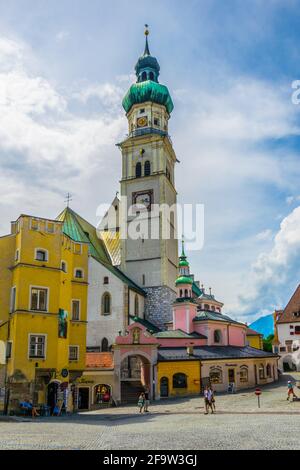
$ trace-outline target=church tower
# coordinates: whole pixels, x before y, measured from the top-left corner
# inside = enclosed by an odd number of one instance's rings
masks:
[[[144,53],[138,60],[135,70],[138,81],[131,86],[122,103],[128,120],[128,136],[119,146],[122,152],[122,166],[121,195],[127,202],[127,206],[140,205],[145,209],[136,209],[135,215],[143,220],[143,227],[148,226],[148,234],[133,239],[129,232],[127,238],[121,241],[122,270],[147,292],[145,315],[147,319],[161,327],[172,318],[172,304],[176,297],[176,293],[174,287],[177,276],[178,242],[176,238],[176,226],[177,218],[176,209],[164,215],[156,210],[159,204],[174,209],[177,201],[177,195],[175,187],[174,171],[177,159],[168,132],[168,123],[174,106],[167,87],[159,83],[160,66],[156,58],[150,54],[148,40],[149,30],[145,29],[146,41]],[[133,218],[130,213],[123,221],[129,231]],[[170,237],[163,235],[169,232]]]

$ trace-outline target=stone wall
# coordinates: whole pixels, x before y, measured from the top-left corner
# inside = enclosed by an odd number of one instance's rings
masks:
[[[172,320],[172,305],[176,298],[176,294],[173,290],[166,286],[160,286],[162,287],[143,288],[147,293],[147,297],[145,303],[145,318],[159,327],[163,329],[166,329],[164,324],[167,322]]]

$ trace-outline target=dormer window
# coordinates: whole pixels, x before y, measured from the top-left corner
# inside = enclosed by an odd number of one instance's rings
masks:
[[[40,249],[36,249],[35,254],[35,260],[42,262],[47,262],[48,260],[48,252],[45,250]]]

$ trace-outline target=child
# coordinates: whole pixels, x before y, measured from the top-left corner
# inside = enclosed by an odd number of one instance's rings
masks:
[[[145,394],[146,393],[142,392],[139,397],[138,404],[139,409],[140,407],[140,412],[141,414],[145,406]]]

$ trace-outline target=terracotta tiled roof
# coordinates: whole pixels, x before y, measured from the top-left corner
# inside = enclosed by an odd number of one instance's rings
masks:
[[[86,353],[86,366],[87,368],[96,369],[113,369],[114,367],[113,358],[113,354],[109,352],[105,353]]]
[[[263,336],[262,334],[250,328],[247,328],[246,333],[247,336],[255,336],[260,335],[258,336]]]
[[[277,321],[278,324],[282,323],[299,322],[300,322],[300,285],[299,285],[290,300]]]

